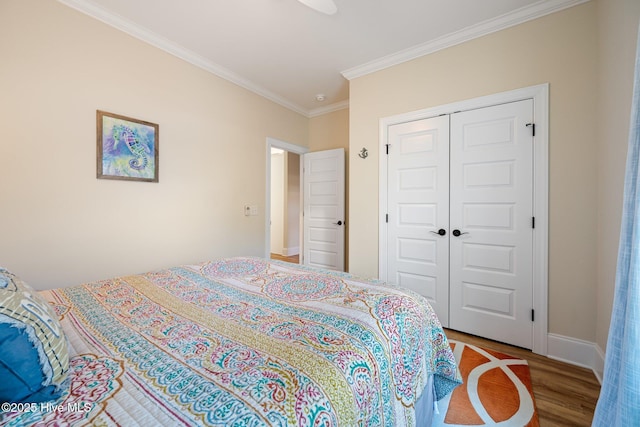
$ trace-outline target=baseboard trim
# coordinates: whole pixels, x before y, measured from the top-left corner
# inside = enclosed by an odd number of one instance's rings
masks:
[[[598,381],[602,384],[603,373],[604,369],[604,351],[595,343],[556,334],[548,334],[547,353],[547,357],[589,369],[593,371]]]
[[[283,248],[283,256],[288,256],[299,255],[299,247],[294,247],[290,248]]]
[[[605,353],[599,345],[595,344],[594,343],[596,352],[595,368],[593,369],[596,376],[602,386],[604,371]]]

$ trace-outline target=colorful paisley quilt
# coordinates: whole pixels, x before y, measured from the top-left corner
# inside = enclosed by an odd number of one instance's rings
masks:
[[[70,389],[59,402],[12,408],[1,413],[0,424],[11,426],[38,425],[91,425],[334,426],[416,426],[415,406],[422,393],[432,393],[438,401],[460,383],[455,361],[440,323],[426,300],[413,292],[345,274],[256,258],[229,258],[42,292],[59,316],[70,343]],[[432,375],[433,390],[425,386]]]

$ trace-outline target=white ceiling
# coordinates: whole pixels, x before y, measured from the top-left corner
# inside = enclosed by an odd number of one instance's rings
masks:
[[[589,0],[335,0],[339,12],[330,16],[319,13],[294,0],[60,0],[58,1],[96,18],[302,114],[312,116],[348,105],[348,80],[444,48],[584,2]],[[325,94],[325,102],[317,102],[316,94]]]

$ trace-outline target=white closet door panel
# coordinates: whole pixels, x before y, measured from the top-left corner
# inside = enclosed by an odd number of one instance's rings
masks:
[[[450,328],[528,348],[532,347],[533,326],[531,322],[533,238],[532,220],[533,206],[533,139],[531,129],[526,125],[533,120],[533,100],[525,100],[511,103],[453,114],[451,118],[450,201],[450,299]],[[459,230],[462,234],[456,238],[453,230]]]
[[[388,182],[387,280],[415,291],[427,297],[442,323],[447,326],[449,306],[449,295],[448,234],[440,235],[436,233],[441,229],[448,233],[449,185],[449,116],[443,116],[389,126]]]

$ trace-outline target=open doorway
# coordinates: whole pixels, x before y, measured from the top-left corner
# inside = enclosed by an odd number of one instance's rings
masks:
[[[308,148],[267,137],[266,205],[265,244],[265,257],[296,263],[301,263],[303,246],[302,199],[301,155],[308,152]]]
[[[267,137],[266,166],[265,241],[265,258],[271,258],[272,251],[277,256],[292,256],[297,248],[298,255],[298,263],[332,270],[345,271],[345,233],[346,224],[345,207],[346,203],[345,190],[345,153],[343,148],[311,152],[306,148]],[[272,147],[283,150],[282,158],[287,160],[287,174],[290,168],[295,169],[297,163],[297,176],[293,175],[288,180],[297,182],[299,204],[287,203],[286,212],[291,214],[280,224],[295,227],[296,219],[298,223],[297,234],[299,244],[295,249],[295,231],[287,232],[287,239],[284,239],[284,232],[272,227]],[[290,184],[285,191],[283,184],[278,184],[290,202],[296,198]],[[283,238],[281,246],[276,243],[272,249],[272,237],[280,242],[280,234]],[[284,172],[273,179],[280,182]],[[274,215],[274,220],[279,221],[279,216]],[[283,205],[279,200],[273,204]]]
[[[270,199],[271,203],[270,212],[271,216],[270,227],[271,240],[270,245],[270,258],[293,263],[300,263],[301,219],[301,198],[300,155],[280,148],[271,147],[271,192]]]

